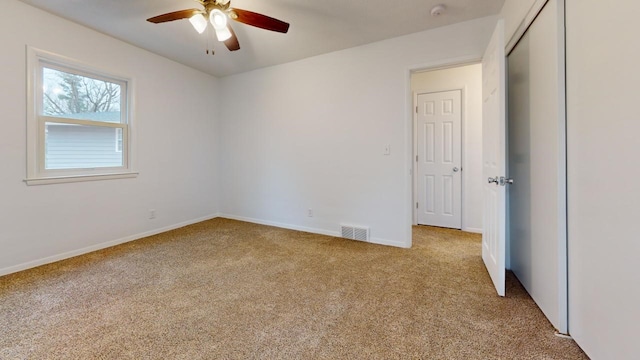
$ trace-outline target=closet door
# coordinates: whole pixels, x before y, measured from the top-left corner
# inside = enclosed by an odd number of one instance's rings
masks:
[[[508,56],[508,175],[514,182],[508,189],[509,236],[511,269],[544,313],[560,333],[568,333],[567,310],[566,158],[566,133],[564,67],[564,0],[550,0],[543,9]]]

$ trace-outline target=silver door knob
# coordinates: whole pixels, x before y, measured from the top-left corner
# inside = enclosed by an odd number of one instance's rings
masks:
[[[506,186],[508,184],[513,184],[513,179],[502,176],[499,180],[499,184],[502,186]]]
[[[460,169],[458,167],[454,167],[453,170],[453,172],[458,172]]]
[[[499,184],[499,181],[497,176],[493,178],[491,177],[488,178],[488,182],[489,184],[494,183],[497,185]]]

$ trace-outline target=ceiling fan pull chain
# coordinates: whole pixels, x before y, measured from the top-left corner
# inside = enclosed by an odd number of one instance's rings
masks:
[[[215,31],[210,28],[209,29],[209,33],[207,37],[207,45],[209,42],[209,38],[213,38],[215,35]],[[215,53],[215,51],[213,51],[213,45],[211,45],[211,55],[214,55]],[[215,43],[215,42],[216,41],[212,42]]]

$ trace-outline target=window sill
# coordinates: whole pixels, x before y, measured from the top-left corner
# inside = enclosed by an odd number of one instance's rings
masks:
[[[24,180],[26,184],[30,186],[37,185],[59,184],[61,183],[84,182],[89,181],[110,180],[115,179],[134,178],[138,176],[138,172],[129,172],[125,173],[117,173],[94,175],[61,176],[53,177],[36,178],[28,179]]]

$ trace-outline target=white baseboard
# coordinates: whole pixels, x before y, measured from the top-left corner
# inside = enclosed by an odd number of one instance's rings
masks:
[[[340,233],[337,231],[330,231],[322,229],[301,226],[283,223],[264,220],[246,217],[228,214],[219,214],[219,217],[246,222],[270,226],[292,230],[302,231],[305,232],[324,235],[336,237],[339,237]]]
[[[477,233],[482,234],[483,230],[480,228],[466,227],[462,229],[463,231],[468,232]]]
[[[398,241],[394,241],[386,239],[378,238],[370,238],[368,242],[371,243],[381,245],[396,247],[403,248],[409,248],[412,246],[407,246],[407,244],[403,242]]]
[[[186,226],[220,217],[241,221],[287,229],[335,237],[340,237],[340,232],[276,222],[239,216],[228,214],[217,213],[203,217],[186,221],[161,228],[152,230],[145,232],[136,234],[67,252],[0,269],[0,276],[6,275],[59,261],[111,247],[169,231]],[[406,244],[402,242],[379,238],[369,238],[369,243],[403,248],[407,248]]]
[[[332,231],[324,229],[305,227],[296,225],[251,218],[223,213],[218,216],[224,218],[258,224],[299,231],[335,237],[340,237],[340,231]],[[370,243],[396,247],[407,248],[406,244],[399,241],[395,241],[379,238],[370,238],[368,242]]]
[[[187,221],[137,234],[114,240],[105,242],[87,247],[55,255],[32,261],[9,267],[0,269],[0,276],[2,276],[55,262],[96,251],[133,241],[165,232],[211,219],[217,218],[221,215],[217,213],[211,215]]]

